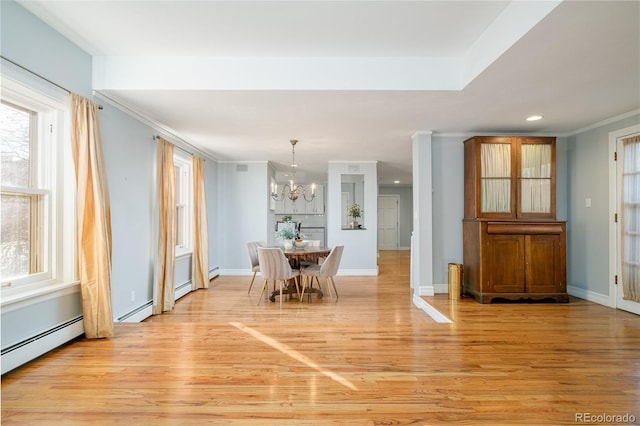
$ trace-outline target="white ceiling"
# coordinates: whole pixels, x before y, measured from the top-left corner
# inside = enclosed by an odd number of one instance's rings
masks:
[[[220,160],[270,160],[277,166],[279,178],[290,166],[290,139],[300,139],[296,149],[299,181],[323,181],[328,160],[379,160],[379,182],[411,182],[411,136],[419,130],[443,134],[526,133],[561,135],[640,108],[640,2],[582,1],[467,1],[121,1],[19,1],[25,7],[94,56],[94,88],[101,97],[108,98],[148,118],[200,150]],[[543,121],[528,123],[524,118],[534,113],[545,115]]]

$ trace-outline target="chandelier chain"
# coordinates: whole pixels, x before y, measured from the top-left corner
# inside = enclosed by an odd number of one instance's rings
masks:
[[[315,184],[312,184],[311,189],[311,194],[309,195],[305,185],[296,184],[296,171],[297,165],[295,162],[295,145],[299,142],[293,138],[290,142],[292,146],[292,162],[291,166],[292,172],[292,178],[289,183],[282,186],[280,193],[278,193],[278,188],[277,184],[272,185],[271,191],[271,195],[274,200],[279,201],[287,198],[294,202],[299,198],[303,198],[305,201],[310,202],[315,198]]]

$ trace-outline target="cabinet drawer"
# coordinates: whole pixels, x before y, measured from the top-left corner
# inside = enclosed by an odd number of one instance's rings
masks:
[[[500,234],[523,235],[539,235],[560,234],[564,233],[564,222],[542,223],[529,223],[507,222],[488,222],[486,228],[487,234]]]

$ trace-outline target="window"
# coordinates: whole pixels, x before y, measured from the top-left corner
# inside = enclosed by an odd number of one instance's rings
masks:
[[[74,277],[74,242],[75,226],[73,210],[73,168],[66,122],[68,118],[67,93],[45,94],[3,76],[3,89],[0,107],[0,183],[1,187],[0,214],[2,219],[0,225],[0,273],[3,297],[48,284],[65,281],[72,282]]]
[[[623,139],[623,147],[622,196],[622,278],[624,299],[640,302],[640,134]]]
[[[43,272],[43,222],[45,198],[49,198],[49,191],[41,187],[37,174],[37,113],[2,101],[0,108],[2,123],[2,133],[0,181],[3,187],[0,202],[2,206],[1,238],[2,242],[1,249],[2,260],[0,273],[5,280]]]
[[[176,179],[176,221],[177,225],[176,244],[176,256],[184,255],[192,252],[192,236],[193,196],[192,158],[176,149],[174,151],[174,164]]]

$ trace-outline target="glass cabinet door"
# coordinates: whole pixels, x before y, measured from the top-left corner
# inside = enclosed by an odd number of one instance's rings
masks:
[[[551,165],[551,145],[530,144],[521,146],[521,199],[520,201],[521,211],[525,213],[546,213],[550,212],[550,203],[551,199],[550,195]]]
[[[512,145],[505,143],[481,143],[481,189],[481,213],[510,213],[512,208],[511,192],[512,190],[512,167],[511,163],[512,153]]]
[[[539,143],[523,141],[520,146],[519,192],[518,215],[543,216],[549,216],[554,211],[552,189],[554,184],[553,179],[553,169],[554,165],[553,152],[553,144],[546,142]]]

